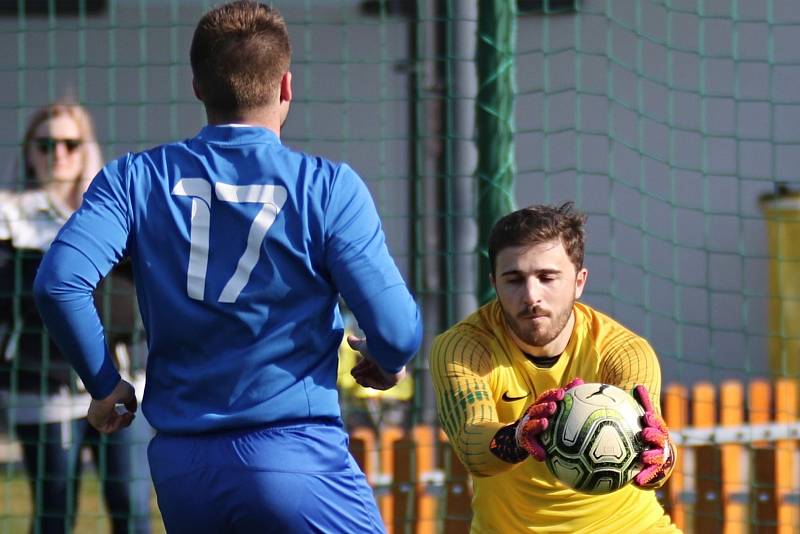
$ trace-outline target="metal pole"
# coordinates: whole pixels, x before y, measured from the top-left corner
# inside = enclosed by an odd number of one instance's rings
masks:
[[[423,344],[414,366],[415,392],[410,424],[435,422],[437,418],[433,391],[427,357],[432,340],[442,329],[442,282],[440,274],[439,257],[442,247],[440,226],[438,179],[442,151],[441,86],[436,60],[437,54],[437,2],[425,2],[418,0],[413,2],[413,13],[408,22],[409,55],[413,70],[409,79],[411,99],[410,107],[411,149],[413,155],[412,216],[411,224],[415,241],[414,266],[416,295],[422,309],[424,333]]]
[[[475,124],[475,101],[478,85],[475,64],[478,10],[476,0],[449,1],[447,23],[447,66],[446,107],[448,115],[446,119],[448,147],[446,156],[448,172],[445,177],[448,187],[446,214],[448,253],[451,259],[450,268],[442,276],[449,278],[447,297],[448,302],[446,320],[448,326],[462,319],[477,308],[477,257],[476,186],[473,178],[477,165],[477,149],[474,142]]]
[[[513,187],[515,170],[513,137],[514,133],[515,55],[516,29],[516,0],[479,0],[477,60],[478,74],[478,96],[476,110],[478,157],[478,170],[479,242],[481,253],[479,268],[479,299],[482,304],[494,298],[494,292],[489,281],[490,268],[486,247],[491,228],[498,219],[514,209]]]

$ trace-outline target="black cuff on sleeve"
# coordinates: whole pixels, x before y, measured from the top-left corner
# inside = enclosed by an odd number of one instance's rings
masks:
[[[518,446],[515,435],[517,422],[499,429],[489,444],[490,452],[500,459],[505,462],[514,464],[522,462],[529,456],[528,452]]]

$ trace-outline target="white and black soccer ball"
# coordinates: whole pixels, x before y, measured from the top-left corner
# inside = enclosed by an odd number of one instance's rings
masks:
[[[566,485],[580,492],[595,494],[611,493],[629,483],[641,468],[638,457],[645,447],[640,437],[643,409],[630,394],[615,386],[597,383],[587,383],[568,390],[551,420],[548,429],[541,434],[540,439],[547,453],[546,464],[555,477]]]

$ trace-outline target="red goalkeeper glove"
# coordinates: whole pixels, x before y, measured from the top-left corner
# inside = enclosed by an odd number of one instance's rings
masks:
[[[647,390],[644,385],[637,385],[633,392],[634,397],[644,410],[642,418],[643,428],[640,435],[646,449],[640,454],[639,459],[643,466],[641,470],[634,478],[634,484],[645,489],[656,486],[670,475],[674,466],[675,456],[675,450],[670,438],[668,429],[662,417],[655,412]]]
[[[550,418],[556,413],[557,403],[563,400],[566,391],[584,383],[581,378],[575,378],[564,387],[548,390],[541,394],[527,410],[516,426],[515,435],[517,445],[526,451],[538,461],[544,461],[547,455],[539,439],[539,435],[548,428]]]

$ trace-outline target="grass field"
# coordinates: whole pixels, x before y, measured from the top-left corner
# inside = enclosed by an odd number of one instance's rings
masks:
[[[31,510],[30,487],[21,467],[6,465],[0,474],[2,481],[2,493],[0,493],[0,534],[28,534]],[[102,501],[98,479],[89,465],[85,466],[80,488],[78,517],[75,529],[75,534],[104,534],[110,532],[109,518]],[[151,522],[153,534],[161,534],[165,532],[153,493],[151,497]]]

